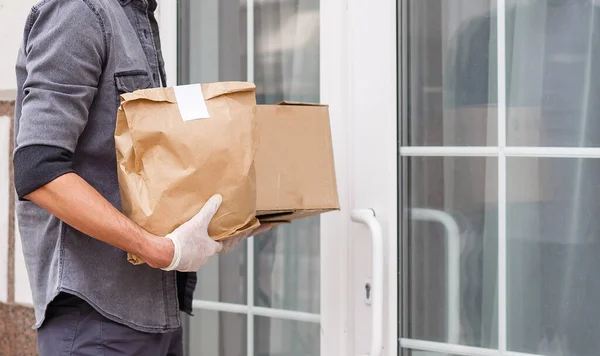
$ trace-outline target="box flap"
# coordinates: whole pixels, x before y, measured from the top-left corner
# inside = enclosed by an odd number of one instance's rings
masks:
[[[283,210],[279,211],[275,210],[264,210],[262,211],[257,211],[257,217],[260,219],[264,219],[277,218],[286,216],[291,215],[296,211],[294,210]]]
[[[297,106],[317,106],[321,107],[326,106],[328,105],[317,103],[306,102],[292,101],[281,101],[276,104],[276,105],[280,105]]]
[[[257,211],[257,217],[260,222],[266,223],[277,222],[290,222],[299,219],[339,210],[339,208],[331,208],[327,209],[304,209],[292,211],[283,211],[279,212],[265,211]]]

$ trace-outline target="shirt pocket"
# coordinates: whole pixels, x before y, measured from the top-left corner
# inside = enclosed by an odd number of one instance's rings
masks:
[[[137,90],[146,89],[154,87],[153,82],[148,72],[144,70],[134,70],[128,71],[118,72],[114,74],[115,85],[116,89],[116,98],[118,106],[120,105],[120,95],[123,94],[133,92]]]

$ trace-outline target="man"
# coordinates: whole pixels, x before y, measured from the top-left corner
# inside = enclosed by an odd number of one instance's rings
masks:
[[[120,199],[113,137],[120,94],[138,89],[160,86],[166,83],[157,24],[153,13],[157,5],[155,0],[43,0],[33,7],[25,25],[24,37],[17,61],[17,95],[15,125],[14,175],[18,198],[17,211],[24,252],[34,301],[40,355],[182,355],[181,311],[191,313],[197,270],[213,255],[230,249],[248,236],[238,236],[229,240],[226,247],[210,239],[205,229],[220,205],[221,197],[217,195],[210,199],[198,215],[165,238],[149,234],[120,213]],[[132,266],[126,259],[127,251],[142,257],[148,265]]]

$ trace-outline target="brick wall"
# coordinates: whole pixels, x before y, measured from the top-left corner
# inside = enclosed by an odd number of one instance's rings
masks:
[[[8,226],[4,227],[0,236],[3,248],[7,249],[0,259],[0,270],[7,274],[0,279],[5,285],[0,287],[4,292],[4,298],[0,302],[0,355],[6,356],[37,355],[35,333],[31,328],[34,323],[34,313],[31,307],[15,303],[15,283],[29,283],[21,277],[15,282],[15,226],[14,211],[15,195],[12,186],[12,161],[13,135],[14,93],[7,91],[0,91],[0,120],[5,120],[9,122],[0,122],[0,127],[5,128],[0,133],[9,137],[0,137],[0,142],[6,143],[5,154],[1,156],[0,163],[9,168],[3,170],[3,175],[7,173],[8,177],[1,177],[0,181],[3,182],[0,203],[6,206],[5,212],[8,216],[3,220]]]

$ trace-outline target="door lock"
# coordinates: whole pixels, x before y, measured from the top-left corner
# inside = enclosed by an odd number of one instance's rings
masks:
[[[371,305],[372,287],[371,283],[370,282],[366,282],[365,287],[365,302],[367,305]]]

